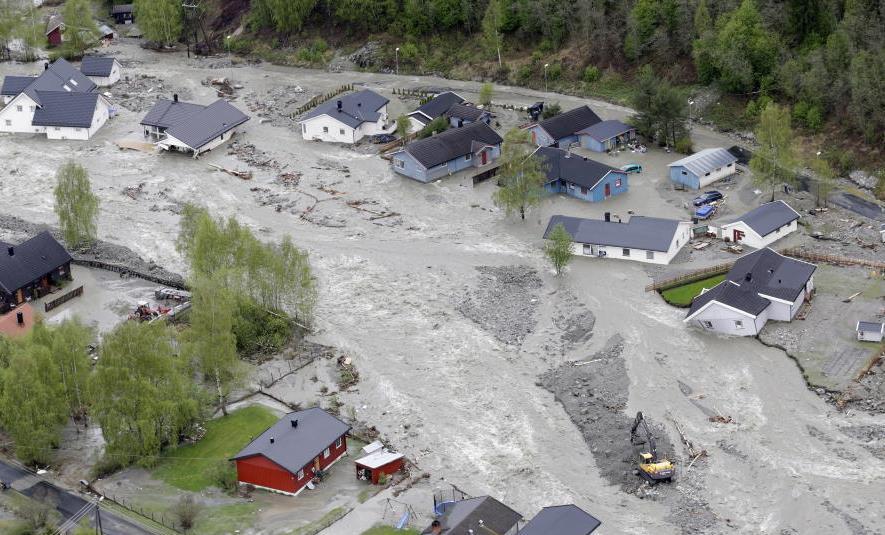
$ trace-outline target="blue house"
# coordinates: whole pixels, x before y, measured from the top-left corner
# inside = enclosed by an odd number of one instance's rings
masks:
[[[573,144],[579,142],[579,132],[602,121],[598,115],[585,105],[537,123],[529,125],[526,129],[531,133],[532,142],[539,146],[551,146],[563,148],[567,148]]]
[[[439,134],[420,140],[412,142],[403,149],[393,153],[391,157],[391,163],[394,171],[421,182],[427,183],[466,169],[473,169],[480,173],[492,168],[493,163],[500,157],[502,138],[484,122],[478,122],[459,128],[451,128]]]
[[[552,193],[562,193],[585,201],[594,202],[602,201],[610,197],[619,195],[628,191],[628,175],[623,171],[564,150],[551,147],[540,147],[535,153],[537,157],[541,159],[547,178],[545,189]]]
[[[449,118],[451,126],[458,127],[477,122],[483,122],[490,125],[491,119],[491,113],[487,110],[478,108],[475,106],[462,103],[452,105],[444,115]]]
[[[738,160],[732,153],[723,148],[708,148],[676,161],[668,165],[671,181],[692,189],[701,189],[714,182],[737,173],[736,165]]]
[[[581,146],[595,152],[607,152],[615,149],[620,145],[635,140],[636,136],[636,128],[617,120],[602,121],[582,130],[578,133]]]

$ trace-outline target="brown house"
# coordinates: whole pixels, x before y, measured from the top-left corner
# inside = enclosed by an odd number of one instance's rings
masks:
[[[0,242],[0,314],[30,300],[41,297],[49,293],[53,285],[57,285],[63,280],[71,280],[70,263],[72,259],[69,253],[49,233],[45,231],[16,246]]]

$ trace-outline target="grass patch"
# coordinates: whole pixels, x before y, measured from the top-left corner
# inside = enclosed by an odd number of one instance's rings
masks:
[[[256,521],[255,517],[260,505],[256,502],[252,503],[241,503],[201,509],[194,526],[190,533],[194,535],[210,535],[222,533],[233,533],[237,530],[244,531],[255,526]]]
[[[701,293],[703,288],[711,288],[725,279],[725,274],[722,274],[665,290],[660,293],[666,302],[672,305],[680,307],[686,307],[690,306],[693,298]]]
[[[323,517],[322,517],[313,523],[300,527],[289,533],[289,535],[315,535],[333,524],[345,516],[350,511],[342,507],[337,507],[327,512]]]
[[[220,463],[224,463],[255,437],[277,421],[277,417],[270,409],[256,405],[237,410],[224,417],[213,420],[206,424],[206,434],[199,442],[170,450],[164,453],[159,465],[153,472],[154,477],[180,489],[196,492],[215,484],[214,469]]]
[[[418,535],[420,531],[411,529],[403,530],[398,530],[392,527],[386,526],[376,526],[362,533],[361,535]]]

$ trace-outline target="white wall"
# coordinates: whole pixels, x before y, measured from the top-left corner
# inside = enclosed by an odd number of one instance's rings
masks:
[[[709,304],[689,322],[702,329],[735,336],[755,336],[768,320],[768,308],[759,314],[755,319],[749,315],[724,306],[714,301]],[[742,322],[742,328],[737,327],[736,321]]]
[[[664,265],[669,264],[682,247],[690,240],[691,222],[680,222],[667,252],[630,248],[629,253],[625,255],[625,248],[605,245],[587,245],[585,254],[585,243],[572,243],[572,253],[578,256],[597,257],[598,251],[606,254],[601,258],[607,258],[638,261],[639,262]]]
[[[699,178],[700,188],[703,188],[712,183],[719,180],[736,173],[736,163],[732,163],[729,165],[725,166],[710,171],[709,175],[701,175]]]
[[[425,124],[410,116],[409,118],[410,124],[408,132],[413,133],[418,131],[424,128]],[[431,120],[427,119],[428,123]]]
[[[20,93],[0,112],[0,132],[23,133],[41,133],[45,131],[44,127],[32,125],[33,118],[36,107],[36,103],[24,93]]]
[[[356,139],[354,129],[324,114],[301,122],[300,124],[303,139],[308,140],[318,139],[325,142],[354,143]]]
[[[197,150],[187,145],[187,144],[171,135],[167,135],[158,145],[169,150],[174,150],[186,153],[193,153],[193,156],[196,157],[215,148],[229,140],[235,133],[237,129],[233,129],[215,138],[211,141]]]
[[[722,234],[723,240],[726,236],[733,241],[733,231],[735,228],[744,232],[744,237],[739,242],[754,248],[760,249],[768,246],[782,238],[797,230],[797,219],[790,223],[770,233],[764,237],[760,236],[742,221],[738,221],[728,224],[722,226]]]
[[[99,87],[105,87],[110,86],[119,81],[121,74],[121,65],[115,60],[113,63],[110,75],[106,77],[94,76],[87,77]]]

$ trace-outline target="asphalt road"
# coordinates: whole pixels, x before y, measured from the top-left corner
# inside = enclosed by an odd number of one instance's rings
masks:
[[[52,504],[64,519],[70,518],[89,502],[77,494],[60,488],[42,479],[34,485],[21,491],[24,495],[34,499]],[[146,529],[126,518],[102,508],[101,513],[102,532],[107,535],[153,535],[153,532]],[[0,459],[0,479],[8,484],[22,478],[29,477],[34,474]],[[94,513],[90,515],[90,523],[94,522]],[[8,490],[4,492],[15,492]]]
[[[885,212],[878,204],[859,197],[850,193],[842,192],[838,192],[830,197],[829,201],[838,206],[851,211],[868,218],[876,220],[882,220],[885,216]]]

